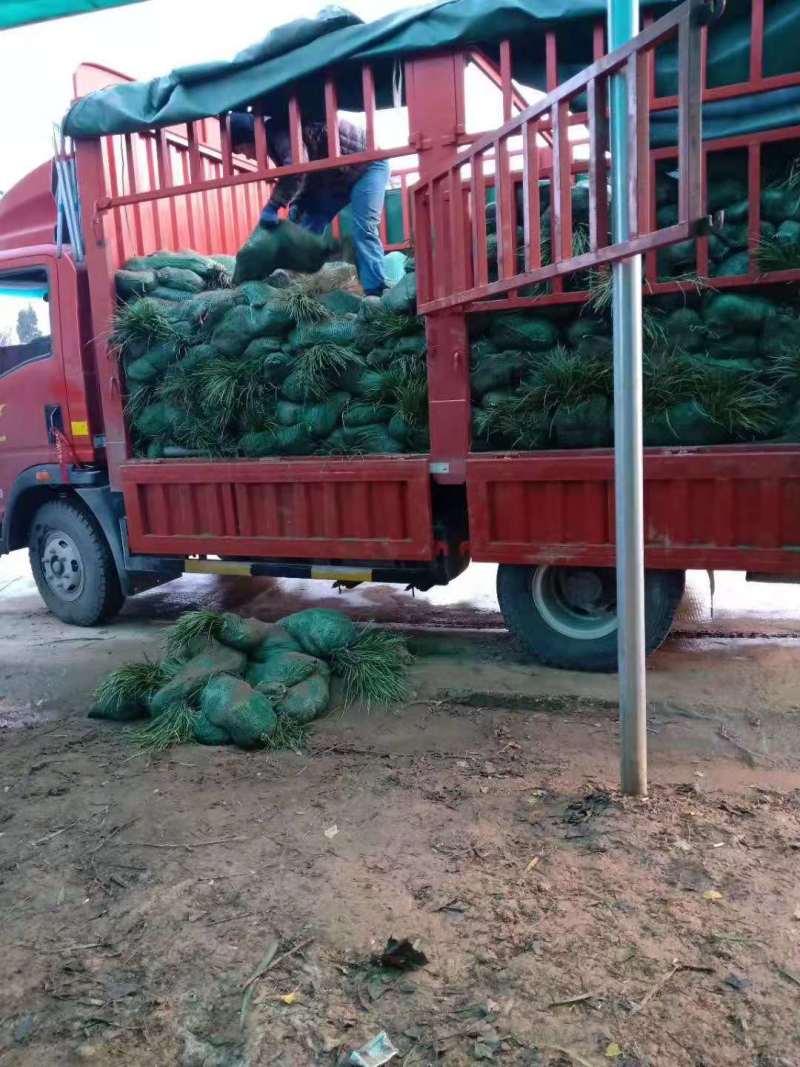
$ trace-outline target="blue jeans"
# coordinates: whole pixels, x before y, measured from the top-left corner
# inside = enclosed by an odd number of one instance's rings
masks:
[[[335,217],[349,202],[352,208],[353,238],[359,280],[365,290],[375,290],[387,287],[383,263],[384,251],[380,236],[380,222],[390,168],[388,160],[374,161],[348,192],[343,190],[330,193],[320,190],[297,217],[293,214],[294,221],[313,233],[321,234]]]

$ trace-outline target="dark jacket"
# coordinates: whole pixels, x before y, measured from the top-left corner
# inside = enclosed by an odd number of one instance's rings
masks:
[[[313,208],[318,199],[347,194],[370,164],[356,164],[349,166],[338,167],[303,175],[293,175],[282,178],[275,185],[269,203],[277,209],[292,204],[300,211]],[[288,127],[273,120],[266,123],[268,149],[269,155],[278,167],[292,164],[291,142]],[[309,161],[328,157],[328,141],[326,124],[322,122],[307,122],[302,127],[303,140]],[[366,140],[364,131],[347,120],[339,120],[340,155],[349,155],[366,151]],[[254,118],[251,114],[233,113],[231,126],[234,145],[254,142],[253,128]]]
[[[317,198],[332,196],[345,198],[352,187],[367,169],[368,163],[332,168],[328,170],[284,177],[277,182],[270,199],[271,205],[277,208],[292,204],[301,212],[306,208],[314,209]],[[302,130],[304,144],[310,160],[328,158],[328,141],[326,125],[321,122],[305,123]],[[275,163],[280,166],[292,164],[290,138],[288,129],[268,123],[267,127],[269,152]],[[340,155],[348,155],[363,152],[366,148],[365,134],[360,128],[345,120],[339,120]]]

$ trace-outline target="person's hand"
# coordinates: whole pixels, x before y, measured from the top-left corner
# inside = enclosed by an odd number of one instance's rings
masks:
[[[259,220],[259,226],[267,230],[271,230],[276,228],[280,221],[278,214],[278,209],[271,204],[267,204],[262,211]]]

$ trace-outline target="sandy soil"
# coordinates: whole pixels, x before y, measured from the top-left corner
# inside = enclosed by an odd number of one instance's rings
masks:
[[[388,710],[353,709],[318,722],[305,753],[254,754],[187,746],[153,759],[138,753],[127,728],[86,720],[88,694],[100,675],[134,653],[156,652],[168,620],[191,603],[226,603],[268,616],[287,609],[284,593],[268,585],[211,582],[160,590],[129,606],[119,624],[77,634],[45,615],[19,573],[0,606],[0,1064],[29,1067],[89,1063],[193,1067],[332,1066],[381,1030],[387,1030],[405,1065],[505,1063],[529,1067],[795,1067],[800,1061],[800,752],[796,639],[679,635],[649,662],[651,793],[647,802],[617,795],[615,679],[550,671],[523,662],[504,633],[477,628],[478,605],[465,598],[470,632],[424,633],[405,622],[418,657],[409,705]],[[381,968],[374,960],[391,936],[416,941],[429,962],[409,972]],[[731,613],[731,632],[790,634],[794,621],[766,606],[763,618]],[[245,986],[270,951],[273,961],[245,998]],[[695,608],[695,633],[710,630]]]

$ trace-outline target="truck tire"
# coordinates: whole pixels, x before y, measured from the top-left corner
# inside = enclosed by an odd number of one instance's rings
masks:
[[[546,566],[522,566],[501,564],[498,569],[497,594],[501,610],[510,631],[539,662],[552,667],[580,671],[613,672],[617,670],[616,574],[614,568],[593,568]],[[685,576],[683,571],[648,570],[645,574],[645,640],[648,654],[660,646],[667,636],[684,591]]]
[[[41,596],[50,611],[65,622],[80,626],[92,626],[115,615],[121,608],[124,598],[112,554],[103,534],[91,515],[84,508],[70,500],[53,500],[42,505],[34,515],[29,534],[29,555],[32,572]]]

